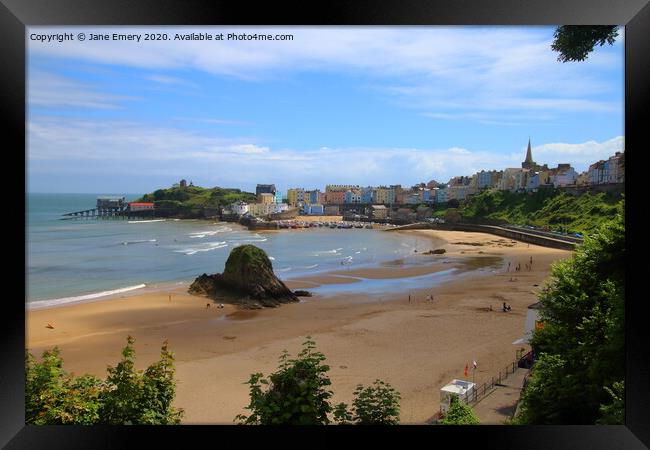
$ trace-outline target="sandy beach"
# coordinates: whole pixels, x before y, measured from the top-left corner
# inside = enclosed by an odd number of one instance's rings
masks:
[[[307,335],[311,335],[330,368],[334,403],[350,402],[357,383],[368,385],[378,378],[390,383],[401,393],[401,423],[423,424],[438,411],[439,389],[453,378],[462,378],[465,365],[477,360],[476,383],[482,383],[514,360],[519,347],[511,343],[523,335],[527,306],[537,301],[536,294],[542,289],[553,261],[569,257],[572,252],[531,245],[487,234],[446,231],[401,231],[444,240],[445,255],[419,255],[431,261],[425,266],[401,267],[398,262],[371,269],[350,269],[292,280],[286,283],[293,289],[308,289],[327,284],[355,284],[355,277],[378,279],[411,277],[448,269],[441,259],[454,259],[454,266],[466,271],[468,275],[434,287],[415,289],[408,292],[388,293],[378,298],[362,293],[306,297],[301,302],[263,310],[240,310],[231,305],[205,307],[211,300],[187,294],[185,286],[163,291],[139,293],[109,300],[27,311],[26,338],[28,350],[38,357],[44,349],[59,346],[65,362],[65,369],[79,375],[87,372],[105,378],[107,365],[117,364],[128,334],[134,336],[138,367],[143,368],[158,358],[161,345],[166,339],[176,358],[177,395],[175,405],[185,410],[184,424],[231,424],[237,414],[244,413],[249,400],[246,381],[253,372],[262,372],[266,375],[276,370],[279,355],[285,349],[295,356]],[[472,266],[490,258],[485,270],[470,272]],[[504,301],[512,306],[512,311],[505,313],[499,308]],[[523,268],[533,257],[532,271]],[[424,301],[430,293],[435,297],[433,302]],[[514,272],[519,262],[523,270]]]

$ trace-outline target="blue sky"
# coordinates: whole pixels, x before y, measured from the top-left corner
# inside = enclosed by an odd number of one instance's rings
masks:
[[[400,184],[407,186],[433,179],[443,182],[456,175],[470,175],[479,170],[520,166],[530,136],[535,161],[552,165],[568,162],[580,171],[624,148],[624,60],[623,31],[613,46],[598,47],[583,63],[561,63],[550,48],[554,27],[189,27],[31,27],[27,30],[28,56],[27,178],[29,192],[145,193],[186,178],[201,186],[237,187],[253,192],[256,183],[273,183],[284,192],[288,187],[322,188],[327,184]],[[31,34],[77,33],[167,33],[172,40],[139,42],[41,42],[29,39]],[[174,33],[233,33],[293,34],[292,41],[174,41]]]

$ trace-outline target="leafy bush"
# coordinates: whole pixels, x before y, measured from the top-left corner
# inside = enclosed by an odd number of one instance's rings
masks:
[[[613,425],[624,424],[625,413],[624,402],[624,381],[621,381],[613,383],[612,388],[606,387],[604,388],[611,397],[611,403],[600,406],[601,418],[596,422],[599,424]]]
[[[355,397],[352,404],[352,410],[348,411],[346,403],[340,403],[335,407],[334,416],[337,421],[342,424],[348,424],[352,423],[360,425],[395,425],[399,423],[399,406],[400,394],[392,388],[389,384],[379,380],[375,380],[373,386],[365,388],[361,385],[358,385],[354,393]]]
[[[476,425],[481,423],[475,415],[472,408],[470,406],[460,402],[456,396],[452,396],[449,408],[445,416],[440,423],[443,425]]]
[[[279,424],[294,425],[311,425],[326,424],[330,422],[328,415],[332,409],[329,400],[333,393],[325,388],[332,383],[324,373],[329,370],[329,366],[321,363],[326,359],[323,354],[315,350],[315,342],[309,336],[303,344],[303,348],[296,359],[290,359],[286,349],[280,357],[279,371],[271,374],[267,380],[261,373],[252,374],[248,382],[250,386],[250,405],[246,408],[252,412],[249,416],[239,415],[234,418],[241,423],[250,424],[275,425]],[[269,386],[266,391],[262,391],[262,385]]]
[[[122,352],[122,360],[114,367],[109,367],[107,381],[108,389],[103,390],[100,396],[101,405],[100,414],[102,423],[114,425],[145,424],[179,424],[182,413],[171,406],[175,393],[173,354],[168,351],[166,341],[161,349],[161,359],[147,368],[144,372],[135,370],[135,352],[133,348],[134,339],[129,335],[127,345]]]
[[[25,415],[27,424],[43,425],[50,424],[63,424],[86,425],[97,423],[99,419],[99,393],[103,386],[101,380],[88,375],[77,379],[63,371],[63,364],[59,348],[44,351],[42,355],[42,362],[37,362],[31,354],[26,351]]]
[[[250,404],[245,408],[251,411],[249,417],[241,414],[234,417],[240,424],[285,425],[325,425],[331,422],[328,414],[333,413],[334,419],[337,423],[374,424],[397,424],[399,419],[399,405],[400,395],[388,384],[376,379],[372,387],[357,386],[352,412],[348,411],[347,405],[341,402],[334,410],[328,401],[334,393],[326,388],[332,384],[326,374],[330,367],[322,363],[326,357],[315,349],[315,342],[308,336],[301,351],[296,359],[290,359],[286,349],[281,356],[278,370],[265,379],[262,373],[254,373],[246,383],[250,385]]]
[[[592,237],[587,236],[570,259],[557,262],[552,266],[551,279],[540,295],[541,306],[540,317],[544,326],[534,332],[531,345],[540,357],[531,375],[529,385],[522,394],[519,422],[531,424],[595,424],[602,416],[601,406],[611,402],[612,396],[609,388],[624,378],[625,256],[625,233],[624,202],[617,207],[619,214]]]
[[[175,395],[174,366],[173,354],[168,350],[166,342],[162,347],[160,360],[150,366],[144,371],[135,371],[134,365],[135,353],[133,347],[134,340],[130,335],[127,340],[127,345],[122,352],[123,359],[114,367],[108,367],[108,378],[104,381],[90,375],[86,375],[76,378],[63,370],[63,362],[58,348],[43,351],[42,362],[37,362],[31,354],[26,351],[26,385],[25,389],[26,423],[39,425],[62,424],[78,424],[82,425],[103,424],[179,424],[183,411],[175,409],[171,406]]]

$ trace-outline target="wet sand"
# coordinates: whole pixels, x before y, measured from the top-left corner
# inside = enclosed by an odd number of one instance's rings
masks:
[[[413,289],[408,292],[384,293],[380,302],[372,295],[357,292],[338,295],[303,297],[300,302],[262,310],[240,310],[231,304],[220,309],[209,299],[187,295],[185,285],[172,290],[151,292],[103,301],[28,311],[26,328],[28,349],[38,357],[45,348],[60,346],[67,371],[106,376],[106,365],[116,365],[128,334],[134,336],[138,368],[143,368],[157,359],[162,341],[167,340],[176,357],[177,394],[175,405],[185,409],[184,423],[230,423],[248,405],[248,386],[243,383],[255,372],[271,373],[277,369],[278,358],[284,349],[295,355],[308,334],[327,358],[334,395],[333,402],[351,402],[354,389],[358,383],[370,385],[377,377],[390,383],[401,393],[401,423],[423,423],[438,410],[439,388],[454,378],[462,378],[465,365],[477,360],[476,383],[482,383],[514,360],[517,347],[511,343],[523,335],[527,306],[537,301],[536,293],[542,288],[552,262],[570,256],[571,252],[541,247],[481,233],[418,230],[404,231],[443,240],[444,255],[419,255],[431,261],[431,265],[410,267],[397,266],[346,270],[287,281],[292,289],[308,289],[346,281],[351,288],[358,282],[353,277],[376,279],[410,277],[447,269],[453,264],[465,268],[466,275],[437,286]],[[500,309],[503,300],[512,306],[512,312],[504,313]],[[533,256],[532,271],[525,270],[524,265]],[[518,262],[523,268],[520,272],[513,271]],[[429,294],[434,296],[434,302],[424,301]],[[472,265],[485,268],[470,272]]]

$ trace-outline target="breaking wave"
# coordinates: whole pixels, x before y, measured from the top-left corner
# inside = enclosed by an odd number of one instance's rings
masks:
[[[78,296],[36,301],[27,303],[26,306],[30,309],[35,309],[83,301],[126,292],[146,287],[145,283],[133,286],[130,286],[113,290],[105,291]]]

